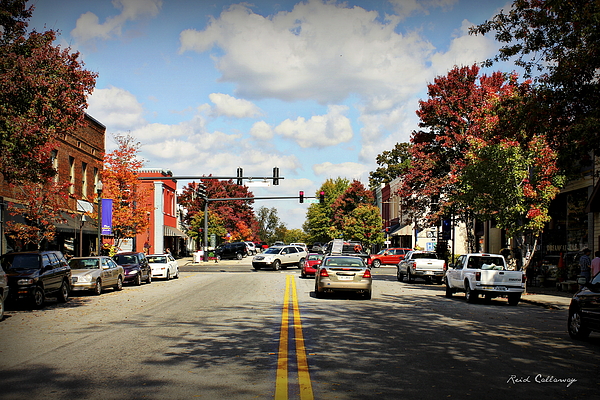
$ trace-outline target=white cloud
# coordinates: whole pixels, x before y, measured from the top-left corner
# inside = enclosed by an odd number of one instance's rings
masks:
[[[229,117],[242,118],[253,118],[262,115],[262,111],[254,104],[248,100],[238,99],[227,94],[217,93],[211,93],[208,98],[215,104],[213,112],[217,115],[224,115]]]
[[[71,32],[76,41],[83,43],[95,39],[100,39],[105,40],[120,36],[127,21],[133,21],[145,17],[153,17],[158,14],[162,6],[162,0],[113,0],[112,3],[114,7],[122,10],[120,14],[116,16],[107,18],[104,23],[100,23],[98,16],[91,12],[86,13],[81,15],[77,21],[76,26]]]
[[[449,8],[458,2],[458,0],[389,0],[394,7],[398,14],[404,17],[407,17],[413,14],[418,13],[429,14],[429,10],[435,8],[439,7],[443,9]]]
[[[298,117],[295,121],[287,119],[275,128],[274,131],[281,136],[295,140],[302,148],[334,146],[344,142],[349,142],[353,136],[353,132],[351,122],[343,113],[347,112],[348,106],[329,106],[327,115],[314,116],[307,120],[302,117]]]
[[[256,139],[261,140],[269,140],[273,138],[274,134],[272,127],[264,121],[257,121],[252,127],[249,132],[251,136],[252,136]]]
[[[92,94],[88,99],[88,113],[93,117],[112,130],[126,130],[133,129],[145,124],[143,104],[139,103],[135,96],[126,90],[111,86],[105,89],[95,89]]]
[[[347,162],[339,164],[333,164],[330,162],[312,165],[315,175],[324,177],[325,179],[330,178],[334,178],[340,177],[350,179],[357,179],[363,181],[368,181],[368,174],[370,169],[367,165],[351,162]]]

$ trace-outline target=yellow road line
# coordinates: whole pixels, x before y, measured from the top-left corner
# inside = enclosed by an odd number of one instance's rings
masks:
[[[297,299],[296,287],[294,278],[292,278],[293,307],[295,338],[298,374],[301,400],[313,400],[313,396],[312,387],[309,374],[305,348],[301,324],[300,315]]]
[[[286,286],[284,298],[282,317],[280,336],[279,350],[277,366],[277,372],[275,396],[275,400],[287,400],[288,394],[287,364],[288,358],[288,327],[289,305],[290,276],[288,274],[288,278],[286,281]]]

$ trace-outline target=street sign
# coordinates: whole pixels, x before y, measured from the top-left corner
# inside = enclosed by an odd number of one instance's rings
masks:
[[[427,242],[426,245],[426,251],[435,251],[435,243],[433,242]]]
[[[304,198],[304,202],[307,203],[315,204],[319,203],[319,199],[315,199],[309,198],[310,199]]]

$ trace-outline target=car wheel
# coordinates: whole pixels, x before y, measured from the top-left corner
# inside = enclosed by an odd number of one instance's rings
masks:
[[[63,281],[59,290],[59,292],[57,298],[59,302],[64,303],[68,301],[69,295],[69,286],[67,282],[63,280]]]
[[[33,306],[37,309],[39,309],[43,307],[44,303],[44,292],[42,288],[38,286],[34,289],[33,300]]]
[[[400,282],[402,282],[403,278],[404,278],[401,272],[400,273],[400,268],[398,268],[397,271],[397,280]]]
[[[273,270],[276,271],[280,270],[281,268],[281,264],[280,260],[275,260],[273,263]]]
[[[243,254],[241,253],[237,253],[236,256],[237,260],[242,260],[243,256]]]
[[[381,265],[381,261],[377,259],[375,259],[374,261],[373,259],[372,266],[375,268],[379,268]]]
[[[298,268],[302,268],[303,264],[304,264],[305,260],[303,257],[299,262],[298,264]]]
[[[177,267],[176,272],[176,274],[174,278],[177,279],[179,278],[179,271]]]
[[[253,265],[253,269],[258,271],[260,268],[258,265],[254,264]]]
[[[100,295],[102,291],[102,288],[100,279],[98,279],[95,283],[95,285],[93,291],[95,295]]]
[[[115,288],[117,291],[121,291],[123,288],[123,281],[121,277],[119,276],[117,280],[117,284],[116,284]]]
[[[575,310],[569,313],[568,322],[568,332],[571,338],[579,340],[585,339],[589,336],[591,331],[584,326],[583,325],[580,310]]]
[[[363,296],[364,299],[366,300],[370,300],[372,297],[372,292],[370,289],[369,291],[364,293]]]
[[[170,271],[168,270],[167,269],[167,274],[166,279],[167,281],[171,279],[170,275]]]
[[[3,318],[5,307],[5,303],[4,298],[0,297],[0,322]]]
[[[146,283],[150,284],[152,282],[152,278],[151,273],[149,270],[147,278]]]
[[[142,280],[141,275],[139,272],[136,276],[135,285],[140,286],[142,284]]]
[[[407,282],[409,283],[413,283],[414,278],[413,277],[411,273],[410,274],[410,269],[408,269],[407,272]]]
[[[444,282],[446,286],[445,296],[449,298],[451,298],[453,295],[453,291],[450,287],[446,278]]]
[[[324,293],[319,291],[318,286],[316,280],[315,283],[315,290],[314,288],[315,293],[315,297],[320,299],[324,297]]]
[[[509,306],[517,306],[520,300],[521,296],[520,292],[519,294],[509,294],[507,297]]]
[[[466,281],[465,283],[465,298],[468,303],[475,303],[478,297],[478,295],[475,291],[471,290],[470,286]]]

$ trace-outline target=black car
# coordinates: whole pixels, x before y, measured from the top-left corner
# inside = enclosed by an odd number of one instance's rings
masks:
[[[63,254],[59,251],[35,251],[31,252],[14,252],[3,255],[0,259],[0,264],[5,272],[8,281],[10,301],[28,301],[36,308],[43,307],[45,298],[56,296],[59,302],[64,302],[68,300],[71,287],[71,270]]]
[[[136,285],[141,285],[142,281],[149,283],[151,283],[152,277],[151,268],[144,253],[140,252],[122,252],[124,253],[119,253],[113,256],[113,259],[117,264],[123,266],[125,277],[123,281],[125,283],[133,283]]]
[[[582,289],[573,296],[570,304],[568,318],[568,332],[572,339],[584,339],[588,337],[591,331],[600,332],[600,273],[597,273],[590,283],[585,283]],[[580,284],[584,284],[585,278],[580,278]]]
[[[243,242],[233,242],[231,243],[226,243],[221,245],[215,249],[215,255],[220,259],[236,259],[240,260],[249,253],[246,244]]]

